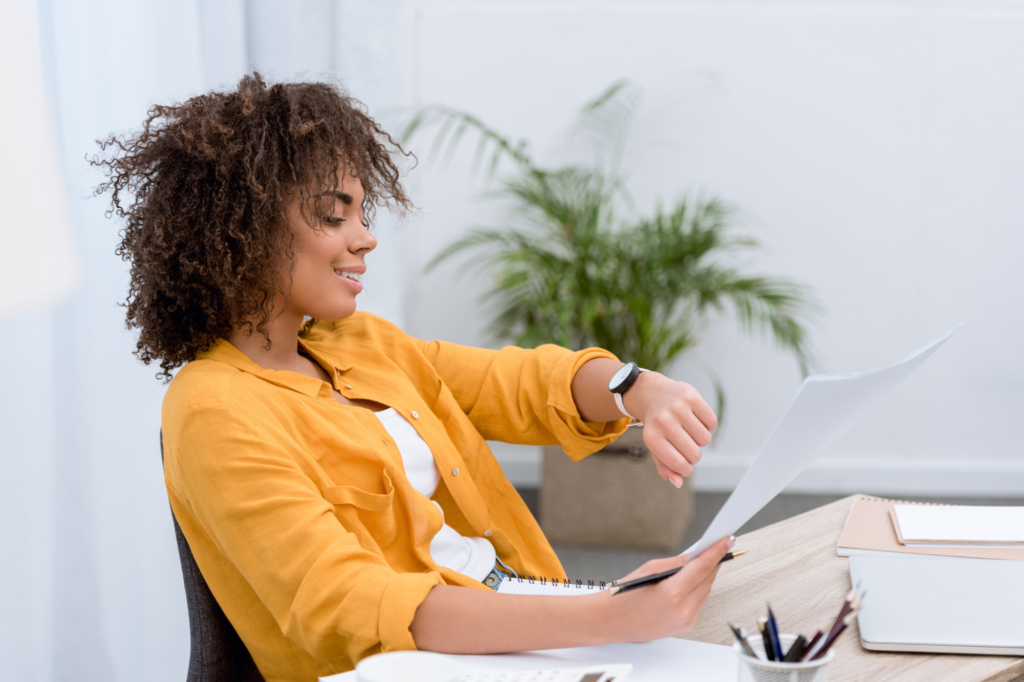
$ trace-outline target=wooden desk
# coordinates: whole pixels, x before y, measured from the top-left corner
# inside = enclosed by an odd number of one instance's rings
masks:
[[[756,618],[766,612],[766,602],[770,603],[783,632],[811,634],[831,623],[845,594],[850,588],[848,558],[836,557],[836,545],[855,497],[851,496],[806,513],[738,537],[736,547],[749,551],[745,556],[722,566],[709,598],[694,629],[683,638],[731,646],[733,639],[726,623],[742,625],[750,632],[756,632]],[[870,652],[861,647],[855,621],[835,644],[836,656],[829,670],[830,682],[846,682],[869,680],[988,682],[1024,682],[1024,659],[1014,657]]]

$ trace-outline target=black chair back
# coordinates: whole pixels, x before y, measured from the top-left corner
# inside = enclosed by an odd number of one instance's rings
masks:
[[[190,658],[186,682],[265,682],[247,649],[214,597],[200,571],[190,547],[172,510],[172,516],[184,581],[190,628]],[[162,431],[160,441],[161,457],[163,461]]]

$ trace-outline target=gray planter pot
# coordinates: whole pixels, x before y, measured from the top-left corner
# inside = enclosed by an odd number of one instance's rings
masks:
[[[679,490],[660,478],[642,438],[642,427],[629,428],[614,444],[575,463],[557,446],[544,447],[543,476],[540,498],[540,523],[550,543],[617,548],[639,548],[669,551],[677,550],[693,516],[694,498],[689,478]]]

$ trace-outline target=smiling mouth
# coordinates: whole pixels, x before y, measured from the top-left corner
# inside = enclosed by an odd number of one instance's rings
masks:
[[[340,276],[351,280],[357,282],[361,282],[361,274],[353,272],[334,270],[335,273]]]

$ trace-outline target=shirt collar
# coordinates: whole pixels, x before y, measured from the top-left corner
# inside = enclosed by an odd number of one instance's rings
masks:
[[[217,339],[209,349],[198,354],[196,359],[206,359],[225,363],[237,369],[254,375],[272,384],[293,390],[310,397],[317,397],[323,388],[324,381],[295,372],[269,369],[261,367],[228,341],[224,339]],[[337,378],[338,373],[351,369],[351,365],[338,362],[332,355],[300,339],[299,344],[332,376],[332,381]]]

